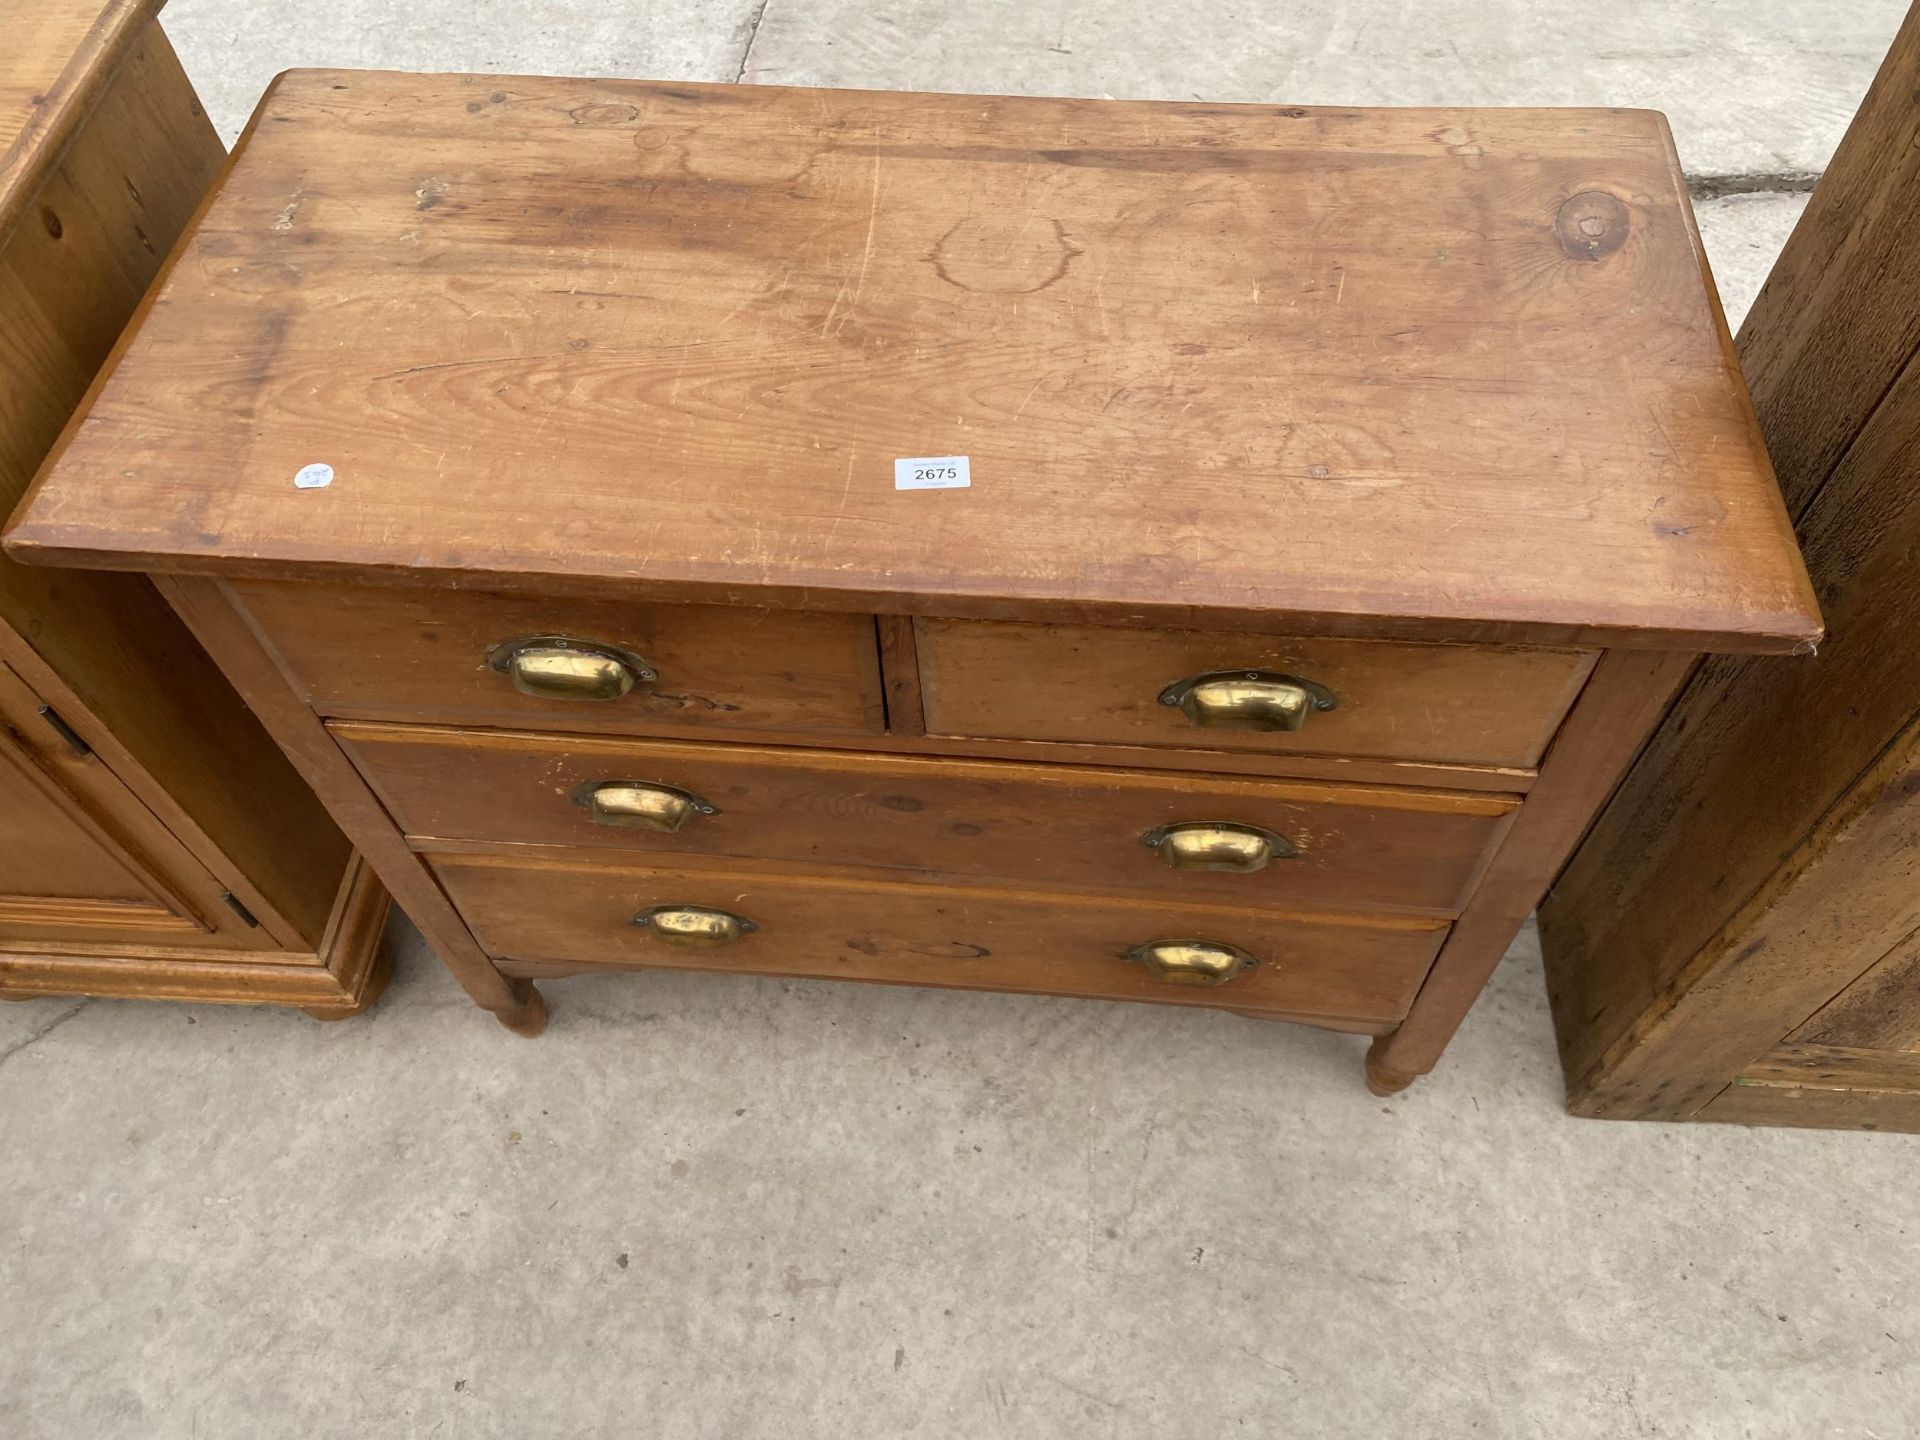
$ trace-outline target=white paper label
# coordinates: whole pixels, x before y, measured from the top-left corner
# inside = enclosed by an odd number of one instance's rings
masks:
[[[301,467],[294,476],[294,483],[297,488],[306,489],[322,488],[330,484],[334,478],[334,471],[331,465],[324,463],[313,463]]]
[[[967,456],[940,457],[895,459],[894,464],[895,490],[970,488],[970,462]]]

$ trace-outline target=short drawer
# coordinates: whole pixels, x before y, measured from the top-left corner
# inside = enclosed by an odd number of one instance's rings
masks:
[[[622,968],[688,968],[1209,1005],[1384,1029],[1404,1016],[1447,928],[1443,922],[1341,923],[1259,909],[1194,907],[1115,899],[1067,903],[1058,896],[986,889],[815,879],[743,869],[667,869],[574,852],[540,858],[441,854],[429,857],[435,872],[485,947],[504,960]],[[1183,941],[1194,948],[1134,959],[1142,947]],[[1234,951],[1254,962],[1238,974],[1215,962]],[[1186,983],[1226,974],[1218,984]],[[685,944],[687,931],[707,942]]]
[[[331,727],[405,830],[415,837],[615,848],[666,857],[715,857],[1160,897],[1450,916],[1458,912],[1518,803],[1509,796],[976,761],[337,722]]]
[[[1508,768],[1534,768],[1592,668],[1597,652],[1570,649],[1520,648],[924,619],[916,621],[916,639],[927,730],[937,735],[1363,757]],[[1209,677],[1261,677],[1251,694],[1235,697],[1222,685],[1200,693],[1237,700],[1226,705],[1181,707],[1181,685]],[[1313,698],[1296,713],[1299,729],[1236,728],[1253,720],[1272,725],[1285,708],[1260,703],[1288,685]]]
[[[876,639],[872,617],[694,605],[652,605],[379,587],[333,587],[242,581],[231,588],[310,702],[321,714],[621,733],[662,729],[874,733],[885,729]]]

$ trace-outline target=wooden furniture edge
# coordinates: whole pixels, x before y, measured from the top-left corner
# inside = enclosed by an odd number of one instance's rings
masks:
[[[138,954],[86,953],[80,950],[0,949],[0,999],[23,1000],[41,996],[80,995],[230,1004],[272,1003],[298,1007],[319,1019],[343,1019],[361,1013],[379,997],[388,981],[391,960],[380,941],[391,899],[370,868],[357,858],[345,874],[325,940],[312,956],[269,962],[204,948],[144,947]]]
[[[577,867],[641,868],[711,881],[719,871],[746,879],[782,879],[889,889],[898,886],[987,899],[1014,897],[1072,907],[1100,905],[1160,909],[1180,901],[1172,894],[1142,896],[1142,887],[1117,880],[1067,883],[1042,877],[1011,879],[980,875],[950,875],[942,871],[803,860],[787,855],[772,860],[712,854],[686,855],[657,850],[595,847],[588,843],[570,844],[408,833],[407,844],[426,860],[461,858],[533,865],[571,861]],[[1382,930],[1448,930],[1453,914],[1439,907],[1395,907],[1354,903],[1318,903],[1300,896],[1230,899],[1215,894],[1205,897],[1201,907],[1220,917],[1294,918],[1304,924]],[[1497,855],[1500,835],[1512,822],[1502,816],[1488,849]],[[1487,855],[1475,872],[1474,884],[1492,858]]]
[[[1871,926],[1880,910],[1848,889],[1884,882],[1909,849],[1911,797],[1920,790],[1920,721],[1913,722],[1770,875],[1765,885],[1738,908],[1636,1021],[1585,1070],[1567,1076],[1569,1110],[1591,1118],[1683,1120],[1697,1117],[1827,1000],[1865,973],[1920,923],[1920,902],[1863,935],[1850,935],[1832,916]]]
[[[64,158],[66,150],[164,5],[166,0],[108,0],[80,45],[75,48],[53,86],[48,89],[0,160],[0,246],[4,246],[25,211]]]
[[[1692,1117],[1694,1121],[1737,1125],[1896,1133],[1920,1133],[1920,1094],[1894,1091],[1842,1090],[1740,1083],[1729,1088]]]
[[[1253,1021],[1298,1024],[1325,1031],[1373,1037],[1392,1027],[1379,1022],[1282,1010],[1263,1010],[1166,1001],[1131,996],[1124,999],[1083,996],[1059,997],[1050,992],[1017,991],[930,980],[864,976],[857,981],[752,970],[703,968],[695,965],[671,966],[551,961],[522,961],[504,958],[498,962],[504,974],[536,980],[653,973],[840,985],[853,984],[942,991],[961,994],[1003,996],[1014,1001],[1070,997],[1075,1003],[1105,1003],[1117,1005],[1152,1005],[1186,1014],[1231,1015]]]
[[[248,702],[378,878],[427,939],[472,999],[516,1033],[534,1037],[545,1027],[545,1002],[530,982],[509,980],[494,965],[423,862],[416,856],[350,760],[289,681],[273,653],[218,581],[155,577],[162,592]]]
[[[1920,1052],[1813,1044],[1781,1045],[1743,1073],[1691,1118],[1710,1122],[1920,1133]]]
[[[1776,489],[1783,489],[1768,448],[1766,435],[1742,361],[1740,348],[1729,325],[1693,205],[1691,188],[1666,116],[1660,112],[1659,122],[1668,139],[1667,154],[1681,213],[1719,341],[1724,373],[1744,422],[1744,429],[1756,465],[1772,480]],[[1802,599],[1808,613],[1816,618],[1818,627],[1807,643],[1791,652],[1795,655],[1813,653],[1827,633],[1815,587],[1803,568],[1799,578]],[[1787,546],[1797,549],[1796,526],[1801,515],[1789,507],[1783,495],[1777,509]],[[1696,661],[1706,654],[1766,653],[1717,642],[1696,646]]]
[[[1920,120],[1912,99],[1920,73],[1920,11],[1909,10],[1838,146],[1741,326],[1737,345],[1788,510],[1797,522],[1808,512],[1920,347],[1920,269],[1897,258],[1910,252],[1908,215],[1920,173],[1915,156]]]
[[[1817,1089],[1890,1091],[1920,1093],[1920,1051],[1895,1050],[1866,1046],[1815,1043],[1785,1043],[1775,1048],[1739,1076],[1735,1084],[1790,1086]]]
[[[1395,1093],[1432,1069],[1520,929],[1692,671],[1698,657],[1692,652],[1609,651],[1603,656],[1545,758],[1536,785],[1437,956],[1407,1018],[1397,1029],[1375,1041],[1365,1061],[1369,1087],[1380,1096]]]
[[[848,891],[939,895],[965,900],[1064,905],[1076,909],[1137,910],[1149,917],[1166,909],[1170,903],[1165,896],[1064,892],[1052,887],[978,876],[963,881],[877,873],[870,869],[777,861],[746,861],[726,856],[692,856],[559,844],[446,840],[417,836],[413,846],[418,854],[455,860],[473,868],[550,869],[574,873],[599,871],[667,873],[716,881],[739,876],[798,887]],[[1450,928],[1447,918],[1417,913],[1315,908],[1258,898],[1230,902],[1208,897],[1193,906],[1223,916],[1292,921],[1327,930],[1437,934]]]
[[[888,733],[793,732],[743,727],[726,729],[727,744],[781,750],[1012,763],[1148,773],[1171,782],[1181,778],[1312,783],[1327,786],[1445,791],[1467,795],[1524,796],[1538,777],[1533,770],[1338,755],[1262,753],[1098,742],[1084,743]],[[712,732],[638,721],[626,732],[568,728],[562,716],[542,717],[536,731],[517,731],[501,724],[465,723],[342,709],[328,716],[329,726],[363,731],[365,727],[404,726],[504,735],[531,733],[558,740],[688,744],[713,743]]]
[[[368,1007],[384,990],[391,972],[391,958],[381,943],[386,919],[391,907],[391,896],[362,857],[355,853],[344,881],[339,900],[316,958],[341,987],[340,1004],[302,1007],[316,1019],[344,1019]]]
[[[76,426],[70,425],[59,437],[0,537],[7,553],[23,564],[212,578],[480,591],[568,599],[706,605],[1045,624],[1088,624],[1114,628],[1251,632],[1359,640],[1403,641],[1512,647],[1774,655],[1810,653],[1825,635],[1817,619],[1779,615],[1751,628],[1639,629],[1627,616],[1597,623],[1514,615],[1389,615],[1343,610],[1234,609],[1155,601],[1092,601],[1066,596],[1004,596],[954,591],[886,592],[799,582],[754,588],[750,600],[731,582],[644,576],[396,567],[294,555],[217,557],[112,549],[68,541],[29,516],[41,484],[68,447]],[[75,414],[84,414],[118,362],[177,256],[171,257]],[[228,160],[241,154],[244,133]]]
[[[1392,811],[1501,818],[1516,812],[1525,797],[1509,785],[1475,789],[1427,784],[1414,777],[1398,781],[1334,779],[1322,775],[1286,776],[1184,767],[1177,772],[1046,754],[1021,759],[999,754],[980,756],[882,748],[887,736],[868,737],[863,746],[820,745],[790,737],[787,743],[769,744],[759,739],[715,738],[712,732],[645,735],[595,732],[333,717],[324,722],[337,740],[351,744],[430,749],[449,747],[480,753],[520,754],[528,747],[562,747],[579,756],[600,755],[610,764],[637,748],[694,762],[734,761],[836,769],[881,775],[964,775],[984,782],[1008,775],[1070,783],[1078,779],[1120,790],[1159,793],[1182,784],[1244,787],[1250,794],[1301,803],[1368,805]]]

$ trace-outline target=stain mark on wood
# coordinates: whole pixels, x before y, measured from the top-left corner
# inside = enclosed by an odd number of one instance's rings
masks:
[[[982,294],[1031,294],[1051,288],[1068,274],[1072,260],[1085,252],[1070,240],[1061,220],[1047,220],[1044,230],[1036,229],[1030,216],[1014,222],[999,216],[972,216],[959,221],[943,235],[928,258],[941,279],[961,289]]]

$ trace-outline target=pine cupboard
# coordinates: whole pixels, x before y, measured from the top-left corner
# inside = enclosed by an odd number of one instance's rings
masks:
[[[295,770],[152,583],[140,575],[46,571],[0,559],[0,999],[76,993],[293,1004],[330,1019],[360,1010],[385,982],[378,941],[388,897]],[[18,500],[216,175],[225,154],[148,3],[0,0],[0,515]]]
[[[1541,910],[1542,938],[1571,1109],[1595,1117],[1920,1131],[1920,872],[1913,843],[1920,781],[1920,501],[1913,458],[1920,443],[1920,265],[1910,241],[1920,190],[1920,14],[1910,13],[1860,110],[1743,326],[1738,347],[1831,631],[1817,655],[1793,662],[1726,656],[1700,668]]]

